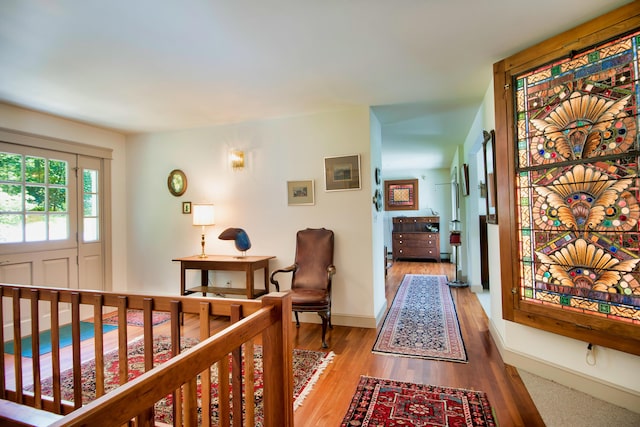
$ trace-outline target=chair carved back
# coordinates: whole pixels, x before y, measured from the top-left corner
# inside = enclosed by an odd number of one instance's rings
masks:
[[[333,231],[322,228],[320,229],[307,229],[298,231],[296,237],[296,248],[295,261],[296,269],[293,274],[291,288],[308,289],[321,289],[328,290],[331,282],[329,275],[327,273],[327,267],[333,264],[334,244],[334,235]]]

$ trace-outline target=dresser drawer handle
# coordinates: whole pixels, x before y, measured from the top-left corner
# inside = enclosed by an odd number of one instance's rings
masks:
[[[399,244],[402,244],[404,242],[401,240],[400,239]]]

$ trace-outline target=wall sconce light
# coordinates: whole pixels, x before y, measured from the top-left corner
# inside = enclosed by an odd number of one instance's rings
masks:
[[[202,226],[202,233],[201,242],[202,252],[199,257],[202,258],[207,258],[205,251],[205,227],[210,226],[215,224],[214,217],[214,204],[193,204],[192,206],[193,222],[193,226]]]
[[[245,164],[245,155],[244,151],[238,150],[231,150],[229,153],[229,161],[231,166],[233,170],[241,170],[244,168]]]

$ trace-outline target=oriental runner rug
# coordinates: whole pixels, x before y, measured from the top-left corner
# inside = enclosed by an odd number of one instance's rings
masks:
[[[127,324],[133,326],[144,326],[143,310],[127,310]],[[164,323],[170,321],[171,317],[170,313],[166,312],[152,311],[152,325],[156,326]],[[118,324],[118,311],[114,311],[103,315],[103,324],[114,325]]]
[[[406,274],[397,291],[391,306],[386,316],[373,348],[373,352],[378,354],[440,360],[467,363],[467,357],[453,300],[446,276]]]
[[[417,427],[437,426],[466,427],[493,427],[497,424],[485,392],[462,389],[419,384],[362,376],[347,412],[340,427],[374,427],[390,426]]]
[[[334,353],[298,349],[294,349],[293,356],[294,390],[294,409],[299,407],[328,364],[333,360]],[[255,377],[255,404],[256,426],[262,425],[263,415],[263,400],[262,347],[257,345],[254,347]],[[129,380],[135,378],[144,373],[144,341],[140,339],[129,344],[128,352],[129,364]],[[81,368],[82,376],[82,393],[83,405],[95,399],[95,361],[91,360],[82,364]],[[118,354],[116,350],[105,354],[105,392],[110,391],[118,387],[119,381]],[[159,336],[154,339],[154,366],[170,359],[171,349],[170,338],[165,336]],[[173,425],[172,395],[170,395],[155,405],[155,421]],[[73,402],[73,373],[70,368],[61,374],[62,399]],[[217,369],[212,368],[212,412],[214,416],[212,420],[214,425],[218,425],[217,412],[218,380]],[[42,396],[52,396],[52,377],[42,381]],[[182,338],[181,347],[187,349],[197,344],[199,340],[188,338]],[[200,381],[198,381],[198,396],[200,396]]]

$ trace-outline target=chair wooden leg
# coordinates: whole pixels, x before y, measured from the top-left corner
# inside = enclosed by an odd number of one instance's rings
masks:
[[[328,346],[325,339],[326,334],[327,324],[329,323],[329,319],[326,312],[318,312],[319,315],[322,319],[322,348],[327,348]]]
[[[296,310],[294,313],[296,321],[296,327],[299,328],[300,326],[299,320],[298,313]]]

